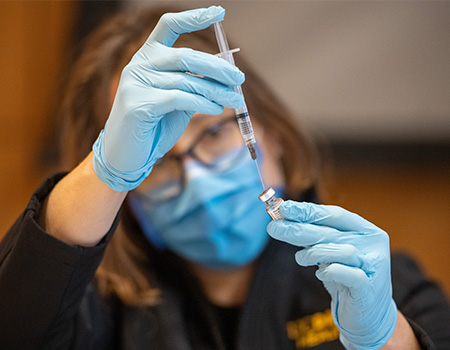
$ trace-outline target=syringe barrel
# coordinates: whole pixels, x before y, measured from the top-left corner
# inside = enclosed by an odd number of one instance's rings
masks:
[[[244,101],[244,105],[241,108],[235,109],[235,113],[239,128],[242,136],[246,145],[252,144],[256,143],[252,126],[247,107]],[[241,86],[233,86],[233,90],[243,96]]]
[[[235,110],[236,116],[241,135],[243,139],[245,144],[248,148],[250,153],[253,160],[256,160],[257,154],[255,148],[256,141],[253,130],[251,122],[245,105],[243,106],[246,108],[242,108]]]
[[[249,116],[248,112],[242,108],[236,110],[236,117],[241,134],[246,145],[251,144],[255,144],[256,142],[251,122]]]

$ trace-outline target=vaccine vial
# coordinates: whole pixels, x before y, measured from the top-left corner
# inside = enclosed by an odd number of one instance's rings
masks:
[[[259,195],[259,199],[263,202],[266,203],[266,210],[267,212],[273,220],[277,220],[284,219],[279,210],[281,204],[284,202],[283,199],[279,198],[275,196],[275,190],[271,187],[270,187],[265,190]]]

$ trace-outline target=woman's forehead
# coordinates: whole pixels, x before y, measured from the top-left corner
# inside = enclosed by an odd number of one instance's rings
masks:
[[[216,123],[225,118],[232,116],[236,115],[235,114],[234,110],[232,109],[225,108],[223,113],[219,115],[208,115],[197,113],[194,114],[189,124],[187,130],[191,127],[193,131],[194,130],[198,128],[208,127]]]
[[[181,146],[188,147],[196,138],[199,135],[206,129],[211,126],[219,122],[224,119],[234,115],[235,113],[233,109],[226,108],[222,114],[218,115],[208,115],[196,113],[191,119],[185,131],[177,143],[177,148]]]

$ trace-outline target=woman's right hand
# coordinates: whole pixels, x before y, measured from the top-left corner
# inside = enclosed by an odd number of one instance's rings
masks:
[[[116,191],[126,191],[137,187],[149,174],[155,162],[171,149],[181,136],[194,112],[215,115],[223,113],[223,107],[238,108],[242,106],[243,98],[229,87],[239,85],[244,82],[244,74],[228,62],[213,55],[184,48],[171,48],[180,34],[205,29],[213,23],[223,19],[225,12],[224,8],[213,6],[206,9],[199,9],[177,13],[170,13],[163,15],[148,39],[123,70],[114,103],[106,125],[94,145],[93,167],[100,180]]]

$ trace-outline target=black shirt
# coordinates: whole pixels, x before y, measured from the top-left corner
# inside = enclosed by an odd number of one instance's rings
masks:
[[[241,311],[241,307],[224,307],[213,304],[210,304],[211,309],[214,317],[217,323],[218,328],[227,350],[232,350],[236,347],[235,343],[236,339],[240,313]]]
[[[151,273],[156,277],[163,297],[157,306],[136,308],[125,305],[115,297],[105,298],[100,297],[91,281],[118,222],[118,218],[103,240],[95,247],[70,246],[47,234],[36,222],[43,201],[61,176],[55,176],[46,181],[34,194],[27,207],[0,244],[0,349],[14,350],[40,349],[103,350],[205,350],[216,349],[257,350],[314,348],[314,350],[342,350],[335,327],[330,317],[330,298],[322,284],[315,276],[315,268],[302,268],[296,264],[293,256],[297,248],[284,243],[271,240],[258,261],[247,299],[241,310],[212,310],[199,284],[182,265],[167,252],[154,252],[157,263]],[[409,321],[423,349],[450,350],[450,307],[446,297],[438,285],[426,278],[416,264],[405,255],[392,255],[393,297],[399,309]]]

